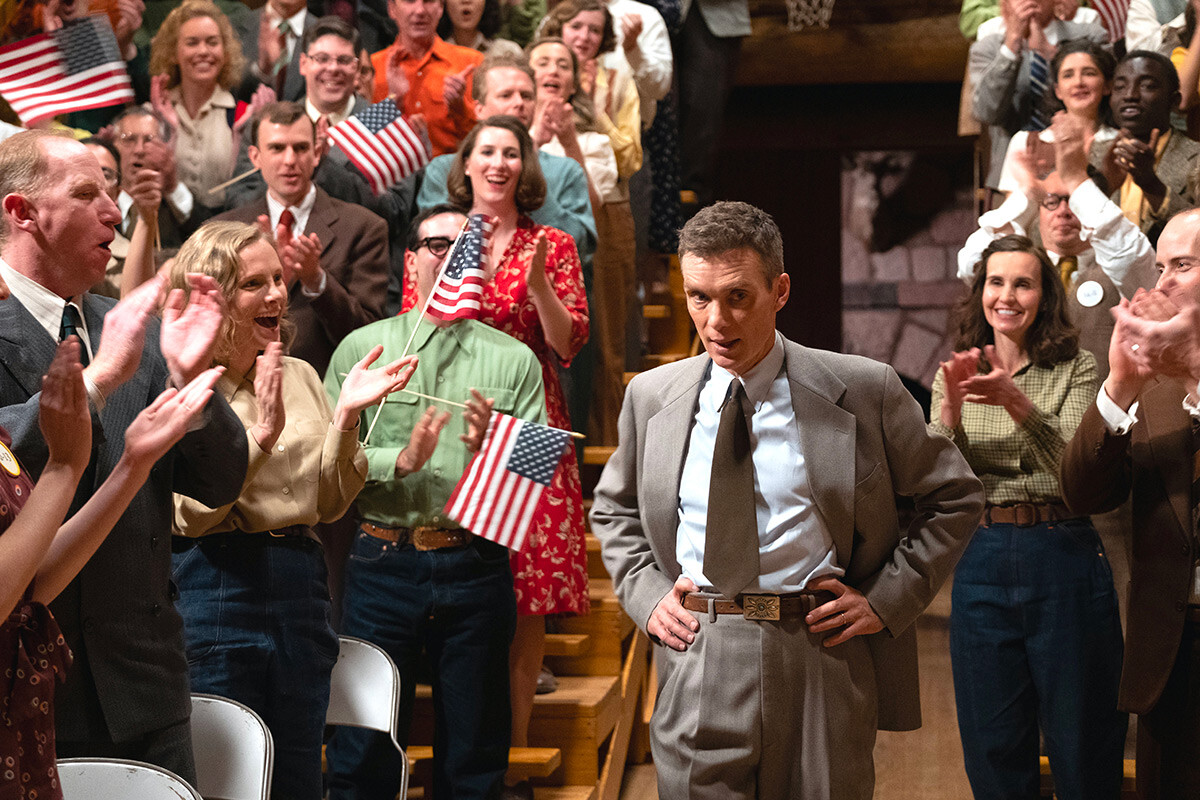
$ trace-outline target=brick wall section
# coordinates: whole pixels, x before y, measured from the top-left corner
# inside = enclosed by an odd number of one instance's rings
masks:
[[[842,237],[843,339],[845,351],[889,363],[902,375],[930,388],[939,363],[951,353],[951,341],[946,332],[949,310],[965,291],[965,285],[956,278],[957,252],[976,225],[970,189],[959,190],[952,204],[938,212],[925,228],[886,252],[870,253],[864,243],[844,227]],[[848,171],[843,173],[843,214],[849,206],[851,184]]]

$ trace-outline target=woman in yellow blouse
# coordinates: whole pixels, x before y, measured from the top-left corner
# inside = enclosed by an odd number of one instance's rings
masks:
[[[969,295],[956,310],[956,352],[941,367],[934,383],[931,428],[952,438],[984,484],[988,502],[984,517],[958,565],[953,584],[950,639],[957,712],[967,774],[976,797],[1036,797],[1039,791],[1039,724],[1059,798],[1119,798],[1127,717],[1116,709],[1122,654],[1122,636],[1111,570],[1098,535],[1088,518],[1072,514],[1062,503],[1058,479],[1060,456],[1097,392],[1095,358],[1079,347],[1078,332],[1067,320],[1062,280],[1044,252],[1022,235],[997,238],[982,254]]]
[[[172,268],[171,285],[186,290],[188,273],[209,274],[222,287],[229,311],[214,360],[226,369],[217,387],[246,426],[250,458],[244,490],[235,503],[214,510],[184,496],[176,495],[173,576],[178,586],[192,690],[225,696],[247,704],[264,718],[276,742],[272,798],[321,798],[321,745],[332,670],[339,647],[330,623],[330,601],[323,550],[311,526],[340,519],[364,484],[368,467],[356,430],[361,412],[405,385],[417,359],[408,356],[378,369],[367,369],[383,350],[379,346],[351,369],[332,413],[320,378],[308,363],[281,355],[287,300],[284,272],[272,241],[256,227],[236,222],[208,222],[182,246]]]

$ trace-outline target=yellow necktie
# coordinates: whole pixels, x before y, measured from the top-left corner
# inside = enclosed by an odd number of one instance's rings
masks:
[[[1075,256],[1062,256],[1058,263],[1062,282],[1065,290],[1069,292],[1072,286],[1072,276],[1078,267],[1078,258]]]

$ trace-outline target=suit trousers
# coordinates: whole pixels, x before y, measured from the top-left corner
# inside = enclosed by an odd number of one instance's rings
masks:
[[[1185,627],[1176,661],[1166,685],[1155,707],[1149,712],[1138,717],[1137,749],[1136,754],[1137,794],[1139,800],[1164,800],[1200,797],[1200,623],[1188,622]]]
[[[663,647],[658,648],[659,692],[651,725],[651,742],[661,800],[729,800],[736,798],[767,800],[868,800],[874,789],[873,751],[877,726],[877,694],[872,662],[866,642],[861,636],[829,649],[820,644],[829,634],[810,635],[802,616],[776,621],[749,621],[738,615],[697,615],[701,624],[694,643],[684,653]]]

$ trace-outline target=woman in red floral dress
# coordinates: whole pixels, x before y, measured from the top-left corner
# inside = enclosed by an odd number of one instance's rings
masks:
[[[11,436],[0,427],[0,800],[62,800],[55,763],[54,687],[64,677],[72,657],[56,622],[46,605],[70,582],[102,542],[149,475],[151,468],[184,433],[206,404],[219,372],[210,369],[182,391],[169,390],[141,413],[126,431],[124,452],[108,479],[71,519],[63,523],[91,454],[92,428],[77,339],[72,338],[61,344],[43,382],[39,402],[40,426],[48,457],[36,484],[9,448]],[[7,286],[0,279],[0,300],[8,296]],[[157,294],[157,285],[149,295],[150,303]],[[148,299],[144,291],[137,301]]]
[[[528,132],[514,116],[494,116],[483,121],[465,137],[447,179],[450,200],[460,207],[497,218],[479,319],[527,344],[541,360],[549,424],[560,429],[571,429],[565,396],[558,377],[557,367],[566,365],[588,339],[588,313],[580,262],[574,241],[562,231],[534,223],[526,214],[540,207],[547,188]],[[589,607],[583,508],[578,462],[570,447],[540,505],[537,524],[523,550],[512,557],[518,612],[517,630],[510,654],[513,707],[513,746],[525,746],[535,687],[544,652],[545,614],[585,614]],[[415,282],[406,276],[404,309],[415,305]]]

